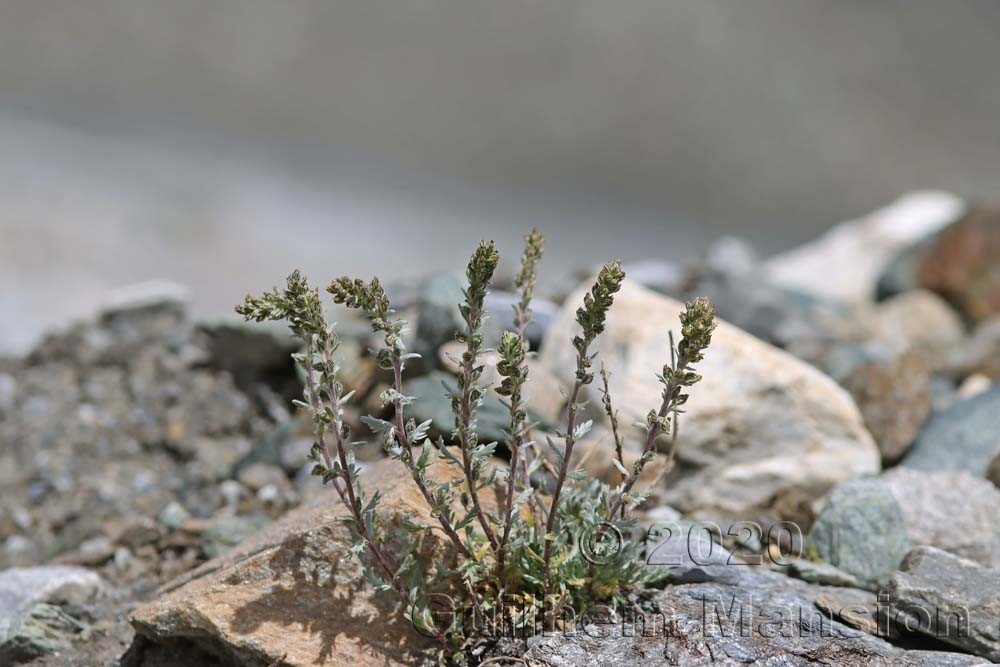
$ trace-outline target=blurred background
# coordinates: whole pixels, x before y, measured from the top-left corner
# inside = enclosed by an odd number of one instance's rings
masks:
[[[479,238],[494,238],[509,257],[517,255],[522,233],[537,225],[548,237],[548,279],[608,257],[681,259],[698,253],[724,233],[742,236],[764,255],[793,247],[840,221],[861,215],[915,188],[936,187],[973,199],[995,197],[1000,169],[1000,5],[993,0],[810,1],[793,0],[561,1],[202,0],[6,0],[0,11],[0,353],[23,351],[47,328],[93,312],[110,288],[152,278],[169,278],[190,286],[197,315],[223,314],[248,291],[269,287],[297,266],[321,281],[345,273],[402,279],[459,266]]]

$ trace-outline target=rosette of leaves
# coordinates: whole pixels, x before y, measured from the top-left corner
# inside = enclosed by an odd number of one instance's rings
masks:
[[[404,466],[426,504],[433,525],[424,525],[416,518],[402,521],[414,540],[409,546],[385,534],[379,511],[380,493],[364,489],[353,450],[368,441],[354,440],[343,409],[353,397],[338,380],[336,331],[325,315],[319,292],[297,270],[288,277],[285,287],[247,298],[235,309],[248,320],[285,320],[304,347],[294,358],[305,378],[302,399],[295,403],[310,414],[314,429],[313,472],[334,489],[347,513],[356,538],[351,553],[360,558],[372,585],[396,591],[414,628],[438,640],[440,663],[476,663],[490,639],[510,632],[523,637],[581,615],[601,603],[615,603],[654,573],[644,565],[641,540],[632,538],[635,526],[628,514],[644,497],[635,487],[643,468],[654,457],[658,438],[675,432],[688,390],[700,380],[694,367],[711,341],[715,311],[704,298],[688,303],[681,317],[681,339],[676,346],[670,335],[667,362],[659,375],[663,388],[659,409],[651,410],[644,425],[645,442],[642,454],[629,469],[623,463],[621,433],[603,369],[603,405],[611,420],[616,451],[608,452],[622,476],[619,485],[609,486],[574,468],[573,448],[591,427],[590,421],[578,423],[584,389],[594,381],[592,344],[601,333],[625,274],[619,261],[603,266],[575,316],[581,332],[572,341],[577,353],[574,384],[567,393],[566,421],[557,438],[535,443],[530,420],[529,347],[525,336],[543,248],[543,237],[534,230],[528,235],[515,282],[520,298],[514,306],[514,330],[503,333],[497,351],[500,382],[495,391],[505,399],[510,418],[504,444],[510,456],[509,466],[496,464],[497,442],[481,442],[476,427],[476,412],[490,388],[483,384],[485,298],[500,259],[493,242],[480,243],[467,265],[464,300],[459,306],[464,326],[456,338],[464,344],[456,386],[450,395],[454,419],[452,441],[428,439],[430,422],[417,423],[405,414],[415,398],[404,393],[405,364],[416,356],[405,348],[407,322],[396,315],[380,282],[340,277],[326,287],[334,302],[363,313],[383,344],[373,351],[378,367],[391,374],[392,383],[378,398],[389,418],[367,415],[362,420],[389,456]],[[438,531],[457,556],[457,567],[433,566],[414,555],[419,537],[428,530]],[[451,609],[441,610],[430,604],[439,593],[462,596]],[[495,513],[481,500],[485,491],[500,488],[503,501]],[[454,475],[433,474],[436,466],[453,466]]]

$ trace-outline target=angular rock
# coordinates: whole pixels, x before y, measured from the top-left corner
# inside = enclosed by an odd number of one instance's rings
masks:
[[[912,444],[932,409],[930,367],[923,353],[913,349],[868,345],[861,348],[854,363],[833,376],[851,393],[860,410],[865,424],[878,446],[885,464],[897,462]]]
[[[908,539],[913,546],[934,546],[988,567],[1000,567],[1000,491],[988,481],[962,471],[925,472],[898,466],[881,476],[897,501],[904,517]]]
[[[850,396],[829,377],[794,357],[759,340],[725,322],[720,322],[703,362],[697,366],[704,379],[692,391],[681,420],[675,471],[667,481],[664,502],[686,513],[696,510],[746,517],[747,511],[792,488],[819,495],[843,480],[879,471],[879,453]],[[624,429],[659,406],[662,386],[655,377],[669,359],[668,331],[677,331],[682,304],[626,280],[609,314],[606,330],[592,346],[611,373],[610,389]],[[571,382],[576,354],[570,342],[578,330],[573,314],[582,301],[586,285],[568,299],[542,347],[540,360],[565,383]],[[585,396],[598,406],[599,392],[592,385]]]
[[[905,523],[901,509],[887,484],[878,479],[857,479],[840,484],[830,495],[824,508],[811,528],[810,541],[824,560],[857,578],[860,587],[873,590],[894,572],[909,549]]]
[[[1000,386],[994,386],[990,390],[957,402],[944,412],[935,415],[924,425],[913,446],[901,462],[904,466],[926,471],[955,470],[964,470],[978,477],[984,477],[990,460],[1000,448]]]
[[[292,511],[222,557],[209,562],[164,588],[159,598],[134,612],[131,617],[137,637],[122,664],[135,667],[163,652],[196,650],[224,663],[258,667],[276,664],[305,667],[319,664],[390,667],[414,664],[420,651],[430,645],[405,619],[395,591],[376,592],[364,583],[360,562],[346,555],[354,539],[344,518],[345,512],[333,493],[325,492],[309,504]],[[385,460],[364,471],[364,480],[377,480],[383,495],[379,513],[391,540],[403,532],[399,520],[402,515],[429,522],[426,505],[403,467],[394,461]],[[426,531],[418,548],[422,556],[447,562],[451,558],[442,547],[436,532]],[[496,511],[496,498],[486,497],[488,511]],[[448,466],[434,466],[447,475]]]
[[[758,581],[742,581],[737,587],[714,582],[670,586],[654,600],[658,609],[610,623],[584,622],[574,633],[558,632],[529,639],[525,662],[533,667],[660,667],[667,665],[736,667],[743,665],[793,666],[824,665],[843,667],[923,667],[968,666],[982,664],[981,658],[957,653],[905,650],[825,616],[813,605],[818,589],[777,574],[763,572]]]
[[[1000,661],[1000,631],[997,626],[1000,615],[1000,573],[932,547],[917,547],[908,554],[899,571],[891,579],[886,588],[889,605],[888,612],[894,623],[911,631],[920,632],[993,661]]]
[[[964,207],[963,202],[951,194],[935,191],[921,191],[907,194],[892,204],[861,219],[837,225],[815,241],[769,259],[765,264],[767,275],[777,284],[825,298],[852,303],[867,302],[874,298],[876,283],[885,266],[901,250],[937,231],[960,216]]]

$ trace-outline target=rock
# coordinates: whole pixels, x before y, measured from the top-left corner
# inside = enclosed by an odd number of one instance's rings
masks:
[[[241,385],[245,382],[258,382],[269,381],[272,385],[279,384],[282,376],[286,379],[295,379],[295,367],[290,355],[299,350],[301,344],[283,323],[271,322],[250,323],[232,319],[215,321],[203,321],[198,324],[196,331],[206,339],[204,345],[208,354],[209,362],[214,368],[228,372],[234,376]]]
[[[965,328],[958,315],[940,296],[928,290],[915,289],[894,296],[878,304],[874,314],[879,337],[885,340],[902,344],[925,355],[935,368],[942,364],[952,351],[967,346]]]
[[[0,664],[9,665],[31,661],[51,653],[70,650],[72,638],[87,631],[88,627],[56,606],[39,602],[31,607],[12,624],[6,627],[0,626]]]
[[[454,429],[454,415],[445,385],[453,391],[457,388],[455,377],[439,371],[404,382],[403,393],[416,398],[408,408],[407,414],[420,422],[430,419],[432,423],[432,434],[443,434],[447,440]],[[509,413],[496,395],[488,392],[479,408],[476,420],[480,441],[485,442],[497,441],[502,442],[504,438],[504,431],[509,425]]]
[[[178,529],[191,517],[188,512],[179,502],[172,501],[163,508],[158,516],[158,521],[165,526],[172,529]]]
[[[909,549],[905,523],[901,508],[886,483],[876,479],[857,479],[840,484],[830,495],[825,506],[812,527],[809,540],[822,558],[836,567],[856,577],[860,587],[873,590],[894,572]]]
[[[660,667],[667,665],[736,667],[740,665],[798,666],[813,665],[904,667],[968,666],[981,664],[981,659],[958,653],[904,650],[823,615],[813,604],[821,589],[772,573],[761,573],[758,579],[741,581],[738,586],[713,582],[670,586],[654,599],[655,608],[640,614],[630,613],[612,620],[582,619],[576,632],[552,632],[529,639],[524,661],[533,667]]]
[[[1000,379],[1000,316],[994,316],[978,324],[971,335],[963,345],[952,347],[947,358],[947,367],[952,374],[959,377],[981,374],[993,380]]]
[[[1000,611],[1000,573],[932,547],[916,547],[908,554],[899,571],[891,578],[886,589],[888,596],[890,616],[895,623],[909,630],[923,633],[993,661],[1000,661],[1000,634],[997,629]]]
[[[982,374],[976,373],[965,378],[957,388],[955,394],[956,399],[964,399],[979,395],[989,390],[993,386],[993,381],[988,377]]]
[[[81,633],[86,627],[53,605],[63,604],[80,605],[88,604],[101,594],[105,584],[95,572],[76,566],[42,566],[3,570],[0,574],[0,664],[6,665],[31,660],[44,654],[67,649],[72,636]]]
[[[531,301],[532,318],[525,331],[525,336],[533,347],[537,347],[555,319],[559,309],[558,305],[548,300],[535,297]],[[490,316],[501,329],[515,331],[513,305],[520,303],[520,294],[504,291],[492,291],[487,293],[484,304],[486,309]]]
[[[687,271],[678,264],[664,260],[652,259],[632,262],[625,262],[623,266],[626,273],[632,281],[657,292],[668,295],[675,295],[680,293],[684,290],[687,279]]]
[[[102,317],[111,318],[124,314],[164,310],[175,311],[182,311],[186,309],[189,298],[189,291],[187,287],[168,280],[151,280],[120,287],[112,291],[106,296],[101,312]]]
[[[685,513],[701,510],[707,515],[714,513],[745,518],[749,510],[794,487],[818,496],[842,480],[879,471],[879,453],[850,396],[826,375],[794,357],[755,338],[725,322],[720,322],[705,358],[697,367],[704,378],[692,391],[680,423],[676,468],[667,481],[663,501]],[[606,331],[592,346],[611,372],[610,389],[624,429],[659,405],[662,386],[655,377],[669,358],[667,332],[679,328],[680,303],[625,281],[609,314]],[[570,341],[578,329],[573,316],[587,286],[569,298],[542,347],[540,360],[565,383],[572,382],[576,356]],[[593,384],[585,394],[592,404],[599,405],[599,392]]]
[[[158,651],[195,648],[223,662],[262,667],[274,664],[302,667],[318,664],[399,666],[414,664],[418,653],[429,644],[404,618],[395,592],[376,592],[364,583],[360,563],[346,553],[355,539],[343,518],[344,510],[329,490],[310,503],[293,510],[224,557],[208,563],[166,587],[158,599],[136,610],[131,617],[137,637],[122,663],[127,667],[141,665]],[[426,506],[405,470],[397,462],[385,460],[364,471],[364,480],[376,479],[383,494],[379,515],[388,531],[403,531],[398,522],[401,513],[430,522]],[[448,562],[450,557],[442,551],[437,532],[425,531],[418,546],[422,556]],[[488,510],[496,511],[495,499],[486,498]],[[435,466],[434,471],[449,474],[449,466]]]
[[[1000,313],[1000,209],[979,209],[971,209],[959,220],[940,231],[920,254],[916,267],[916,279],[918,285],[941,294],[971,321],[979,322]]]
[[[271,485],[283,489],[289,488],[290,483],[283,469],[276,465],[264,463],[256,463],[248,466],[239,471],[237,478],[239,482],[252,491],[257,491],[266,486]]]
[[[826,589],[817,595],[814,601],[815,607],[829,617],[868,634],[888,639],[895,639],[899,634],[895,626],[890,624],[882,611],[875,593],[854,588]]]
[[[541,364],[537,358],[529,357],[525,362],[529,372],[523,391],[524,399],[534,414],[548,423],[556,423],[561,421],[561,414],[565,403],[564,388],[561,383],[548,368]],[[493,350],[480,354],[479,363],[483,368],[480,384],[488,385],[494,397],[501,398],[495,392],[503,379],[497,371],[497,364],[500,360],[499,354]],[[442,345],[438,351],[439,363],[441,367],[456,377],[460,372],[460,361],[465,348],[464,344],[458,341],[452,341]],[[455,384],[453,378],[448,385]]]
[[[442,371],[435,371],[426,375],[404,382],[403,390],[406,395],[414,396],[416,400],[408,407],[407,415],[416,419],[418,423],[429,419],[432,420],[431,435],[441,434],[449,440],[454,429],[454,417],[445,384],[453,390],[456,388],[456,378]],[[509,412],[496,394],[487,392],[476,414],[476,421],[480,441],[484,443],[495,441],[503,443],[510,420]],[[551,430],[550,421],[533,410],[529,410],[529,418],[538,424],[540,431]]]
[[[834,376],[851,394],[860,409],[865,425],[874,438],[886,465],[898,461],[912,444],[932,409],[930,368],[923,353],[913,349],[894,349],[883,346],[869,345],[861,348],[856,362],[847,369],[841,369]]]
[[[868,302],[874,298],[876,282],[886,265],[903,249],[937,231],[960,216],[964,207],[963,202],[951,194],[935,191],[912,192],[888,206],[858,220],[837,225],[815,241],[767,260],[764,264],[766,275],[777,284],[828,299],[852,303]]]
[[[986,479],[993,483],[995,486],[1000,487],[1000,450],[998,450],[997,454],[992,458],[987,468]]]
[[[936,414],[924,425],[913,446],[902,461],[902,465],[912,468],[929,471],[952,470],[964,470],[982,478],[990,461],[1000,447],[1000,386],[994,386],[990,390],[957,402],[944,412]]]
[[[711,581],[735,584],[754,574],[746,563],[717,542],[713,537],[721,539],[721,535],[716,535],[711,527],[688,521],[680,520],[654,525],[647,535],[647,565],[658,567],[667,581],[678,584],[707,582]]]
[[[425,363],[432,366],[435,362],[437,348],[444,343],[453,340],[456,333],[465,327],[459,309],[459,304],[464,301],[463,290],[465,285],[461,277],[454,273],[438,273],[427,278],[420,287],[417,302],[417,317],[414,341],[412,345],[412,352],[420,354]],[[483,324],[484,346],[493,347],[500,338],[500,326],[495,316],[485,319]],[[501,315],[506,318],[507,313]]]
[[[975,477],[964,471],[925,472],[897,466],[880,477],[888,486],[900,507],[905,521],[908,540],[914,546],[934,546],[988,567],[1000,567],[1000,491],[986,480]]]
[[[202,535],[202,549],[208,558],[215,558],[223,554],[234,546],[254,535],[268,522],[264,517],[222,517],[215,520]]]
[[[788,570],[789,575],[810,583],[820,584],[832,586],[853,587],[858,585],[857,578],[853,575],[843,571],[827,563],[804,560],[795,560],[789,565]]]
[[[38,602],[84,604],[100,594],[103,584],[98,574],[82,567],[60,565],[17,568],[0,571],[0,615],[25,609]]]

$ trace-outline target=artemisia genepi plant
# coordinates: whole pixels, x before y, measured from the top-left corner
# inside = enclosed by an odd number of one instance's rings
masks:
[[[629,539],[636,531],[630,512],[646,498],[635,487],[645,465],[655,458],[661,436],[674,433],[688,390],[700,380],[693,367],[709,344],[715,324],[714,309],[703,297],[688,303],[680,317],[681,339],[677,345],[665,331],[667,362],[658,376],[663,386],[660,405],[638,427],[644,430],[642,452],[630,467],[624,462],[622,433],[602,366],[603,406],[609,418],[615,450],[608,454],[621,477],[618,485],[609,486],[574,468],[574,447],[591,429],[592,421],[580,421],[585,389],[594,382],[592,345],[601,333],[625,275],[618,260],[604,265],[575,315],[580,329],[572,342],[576,352],[574,382],[567,393],[565,426],[541,443],[533,440],[528,408],[529,346],[525,335],[543,249],[542,235],[530,232],[514,283],[520,298],[514,306],[513,330],[503,332],[496,348],[501,383],[494,390],[506,400],[510,418],[504,443],[510,465],[496,464],[498,443],[480,441],[475,416],[490,388],[483,383],[485,298],[500,259],[492,242],[481,242],[468,262],[463,302],[459,306],[464,327],[455,336],[463,345],[456,386],[450,395],[455,424],[450,441],[429,439],[431,421],[417,422],[405,414],[415,398],[404,393],[406,363],[418,355],[406,351],[406,322],[395,315],[381,282],[338,277],[326,288],[333,302],[361,312],[384,343],[374,352],[378,367],[391,374],[391,386],[379,395],[388,420],[369,415],[361,419],[381,441],[387,455],[405,467],[435,523],[425,527],[416,516],[402,522],[414,543],[429,527],[437,530],[458,556],[454,569],[428,563],[396,535],[389,536],[379,510],[380,491],[365,492],[353,451],[356,446],[343,412],[352,397],[338,380],[337,333],[323,311],[320,292],[295,270],[283,288],[247,298],[235,310],[248,320],[285,320],[304,346],[294,358],[304,375],[303,399],[295,403],[311,415],[314,428],[313,473],[332,486],[347,511],[356,539],[350,551],[365,565],[366,578],[377,588],[397,591],[408,618],[420,632],[437,639],[439,662],[472,663],[485,637],[507,633],[529,634],[542,623],[555,628],[565,619],[588,613],[597,604],[614,604],[653,574],[644,564],[642,541]],[[463,597],[444,614],[430,603],[440,591]],[[451,477],[428,474],[434,465],[453,465],[457,473]],[[482,499],[497,488],[503,491],[496,512]],[[469,617],[494,619],[490,628],[473,627]],[[674,442],[665,444],[672,459]]]

